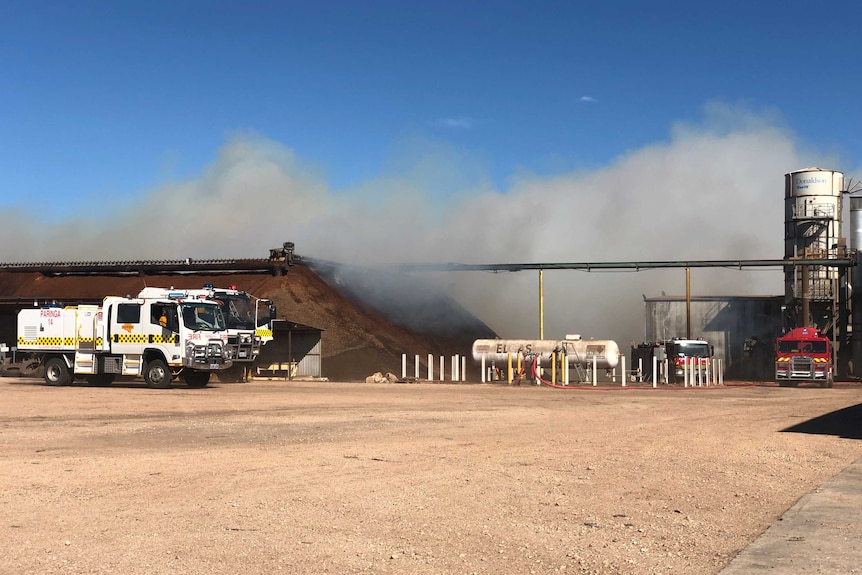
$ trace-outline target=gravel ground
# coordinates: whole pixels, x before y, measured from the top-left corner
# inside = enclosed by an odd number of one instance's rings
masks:
[[[714,574],[798,499],[862,455],[857,426],[862,386],[844,386],[828,389],[728,386],[722,388],[558,390],[529,386],[255,381],[244,384],[216,384],[204,389],[149,390],[137,382],[106,387],[46,387],[35,380],[0,378],[0,502],[3,548],[0,573],[198,574],[211,573],[451,573]]]

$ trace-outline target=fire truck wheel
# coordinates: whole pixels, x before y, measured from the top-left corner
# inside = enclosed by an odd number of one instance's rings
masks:
[[[207,372],[189,372],[182,375],[187,386],[193,388],[201,388],[208,385],[211,373]]]
[[[834,380],[832,376],[828,376],[825,382],[823,382],[822,387],[829,388],[833,388],[834,386]]]
[[[45,364],[44,380],[48,385],[61,386],[69,385],[72,379],[71,374],[64,360],[58,357],[54,357],[47,360]]]
[[[160,359],[154,359],[146,363],[144,374],[144,379],[148,386],[152,388],[170,388],[172,376],[165,362]]]

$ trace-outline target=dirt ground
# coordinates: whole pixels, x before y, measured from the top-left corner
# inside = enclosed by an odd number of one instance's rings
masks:
[[[46,387],[36,380],[0,378],[0,446],[1,573],[195,574],[218,573],[449,573],[714,574],[801,497],[862,456],[862,387],[843,385],[830,389],[729,386],[716,388],[559,390],[544,387],[489,384],[373,384],[267,381],[213,385],[204,389],[153,390],[136,383],[106,387]]]

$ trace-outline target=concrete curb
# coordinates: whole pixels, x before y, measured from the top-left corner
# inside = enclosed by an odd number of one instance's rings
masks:
[[[803,497],[757,539],[735,557],[719,575],[747,575],[764,572],[774,575],[803,575],[818,574],[839,575],[862,574],[862,459],[859,459],[823,485]]]

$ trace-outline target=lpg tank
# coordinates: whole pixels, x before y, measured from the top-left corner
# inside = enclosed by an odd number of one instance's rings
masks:
[[[824,259],[838,256],[837,251],[843,243],[841,226],[842,206],[842,192],[844,188],[844,176],[842,172],[812,167],[785,174],[785,259],[803,258],[808,259]],[[809,270],[808,298],[813,301],[833,301],[838,271],[836,267],[817,266]],[[785,274],[786,294],[800,299],[804,294],[801,276],[793,266],[787,266]]]
[[[510,355],[514,358],[519,354],[525,355],[539,355],[543,361],[549,360],[554,352],[565,352],[565,356],[570,365],[580,364],[586,367],[591,367],[595,358],[597,369],[613,369],[618,365],[620,358],[620,352],[617,343],[611,340],[584,340],[580,339],[572,340],[526,340],[504,339],[479,339],[474,341],[472,348],[472,357],[475,362],[481,362],[482,358],[487,362],[505,363]]]

